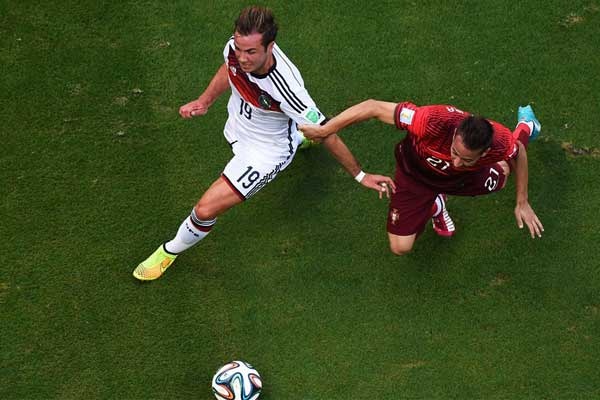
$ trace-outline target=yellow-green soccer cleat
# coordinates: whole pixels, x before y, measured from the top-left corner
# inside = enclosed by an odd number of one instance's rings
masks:
[[[317,145],[318,143],[310,139],[306,138],[302,132],[300,131],[298,131],[298,132],[302,138],[302,141],[298,148],[300,150],[306,150],[312,147]]]
[[[133,276],[138,279],[143,281],[154,280],[159,278],[173,262],[176,259],[177,255],[167,253],[164,248],[164,245],[161,244],[157,250],[148,258],[137,266],[137,267],[133,272]]]

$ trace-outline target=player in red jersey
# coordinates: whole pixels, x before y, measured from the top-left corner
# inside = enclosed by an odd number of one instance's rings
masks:
[[[446,195],[476,196],[492,193],[502,189],[510,172],[514,171],[516,186],[516,200],[515,215],[519,229],[527,224],[532,238],[541,236],[543,226],[528,202],[528,169],[526,147],[540,132],[541,127],[530,106],[519,108],[518,123],[514,132],[497,122],[473,115],[449,105],[432,105],[420,107],[410,102],[395,103],[373,100],[368,100],[349,108],[322,126],[301,125],[301,129],[307,137],[318,140],[335,133],[349,125],[373,118],[407,131],[407,135],[396,147],[395,152],[397,165],[395,174],[396,192],[392,194],[388,215],[387,229],[392,252],[399,255],[409,252],[431,217],[434,229],[440,236],[452,236],[456,229],[445,207]]]

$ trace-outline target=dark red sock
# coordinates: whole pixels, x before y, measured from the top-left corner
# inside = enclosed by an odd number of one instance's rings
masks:
[[[513,132],[513,136],[516,138],[527,148],[531,131],[531,128],[525,123],[519,123]]]

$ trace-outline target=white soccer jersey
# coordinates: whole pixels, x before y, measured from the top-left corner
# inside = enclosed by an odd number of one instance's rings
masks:
[[[224,129],[225,136],[230,143],[238,142],[241,146],[234,147],[255,156],[274,161],[285,160],[295,153],[298,143],[297,124],[313,124],[322,122],[326,119],[316,106],[306,89],[302,78],[297,68],[275,43],[273,47],[274,64],[265,75],[246,73],[242,70],[235,55],[233,37],[226,44],[223,54],[228,68],[228,75],[232,92],[228,104],[229,116]]]

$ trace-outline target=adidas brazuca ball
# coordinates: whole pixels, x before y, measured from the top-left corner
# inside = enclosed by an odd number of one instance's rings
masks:
[[[258,371],[249,364],[243,361],[232,361],[218,370],[212,380],[212,387],[215,397],[220,400],[254,400],[259,397],[262,387],[262,382]]]

